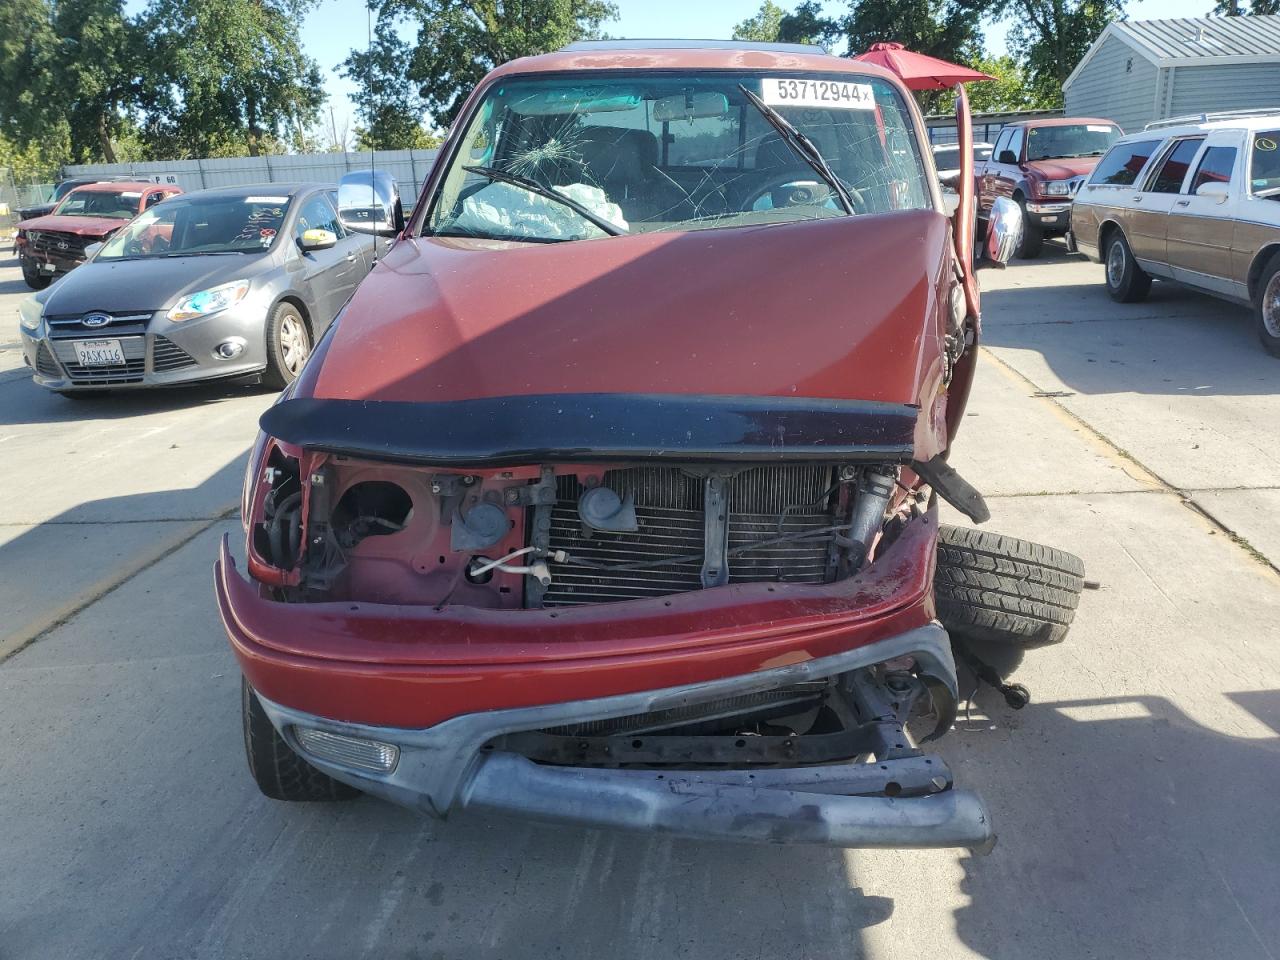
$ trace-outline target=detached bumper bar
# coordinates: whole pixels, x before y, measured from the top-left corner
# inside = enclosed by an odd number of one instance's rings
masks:
[[[955,669],[946,632],[935,622],[841,654],[685,686],[572,702],[468,713],[420,730],[335,721],[295,710],[258,695],[264,709],[290,746],[321,770],[372,795],[440,817],[465,807],[578,826],[642,830],[679,836],[753,842],[818,844],[838,847],[967,848],[985,854],[996,838],[984,803],[974,793],[953,789],[951,773],[940,759],[917,754],[873,763],[852,762],[788,767],[764,766],[697,769],[619,769],[539,764],[515,753],[492,749],[493,742],[508,734],[653,712],[767,690],[846,673],[900,657],[912,657],[919,674],[936,682],[954,699],[956,691]],[[353,756],[387,758],[382,769],[349,761]],[[339,743],[328,756],[315,750],[316,743]]]
[[[930,796],[903,798],[834,795],[776,786],[753,786],[751,778],[778,771],[732,771],[735,777],[702,780],[693,774],[541,766],[514,754],[495,753],[483,759],[462,805],[549,822],[601,828],[629,829],[694,838],[771,843],[813,844],[849,848],[968,848],[985,855],[994,846],[995,834],[983,801],[973,792],[952,789]]]

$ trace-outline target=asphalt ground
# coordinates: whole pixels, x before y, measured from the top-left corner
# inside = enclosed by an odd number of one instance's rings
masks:
[[[961,783],[985,794],[1001,836],[989,858],[948,851],[878,852],[726,845],[547,827],[470,815],[439,823],[369,798],[345,804],[281,805],[260,797],[244,769],[237,672],[215,613],[210,570],[218,538],[240,536],[233,514],[256,418],[273,397],[253,387],[145,394],[79,402],[44,393],[26,378],[16,346],[17,302],[26,294],[14,261],[0,261],[0,612],[0,768],[0,959],[22,958],[677,958],[1213,958],[1273,960],[1280,954],[1280,518],[1280,363],[1261,352],[1245,310],[1158,283],[1146,304],[1115,305],[1105,296],[1100,269],[1051,247],[1046,258],[984,273],[985,338],[975,394],[956,447],[956,466],[989,497],[992,529],[1064,547],[1084,557],[1091,582],[1067,643],[1029,654],[1018,673],[1034,702],[1019,713],[985,690],[940,748]]]

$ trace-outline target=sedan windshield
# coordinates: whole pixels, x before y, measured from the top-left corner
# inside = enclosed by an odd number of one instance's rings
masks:
[[[77,189],[68,194],[52,212],[56,215],[67,215],[122,219],[131,219],[137,214],[142,194],[139,190],[105,191]]]
[[[1103,155],[1121,134],[1119,127],[1108,124],[1067,124],[1050,126],[1034,126],[1029,129],[1026,156],[1027,161],[1050,159],[1091,157]]]
[[[772,76],[760,73],[699,71],[695,73],[586,73],[567,78],[520,78],[496,83],[470,117],[428,215],[424,233],[541,242],[595,238],[626,233],[761,224],[850,215],[836,186],[846,188],[854,216],[929,207],[919,147],[907,108],[892,85],[880,79],[853,74]],[[818,152],[806,152],[805,137]],[[786,123],[800,136],[788,135]]]
[[[280,230],[289,204],[288,196],[179,197],[165,201],[148,210],[111,237],[97,255],[98,260],[132,259],[145,257],[180,256],[227,253],[261,253],[272,245]]]

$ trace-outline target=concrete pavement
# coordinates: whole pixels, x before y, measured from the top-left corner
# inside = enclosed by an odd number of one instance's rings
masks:
[[[138,399],[83,416],[19,379],[0,381],[0,431],[19,435],[0,444],[7,539],[0,547],[0,601],[26,603],[25,623],[38,622],[60,595],[54,577],[75,577],[77,563],[114,571],[187,523],[204,527],[0,665],[0,957],[629,958],[1035,957],[1040,958],[1276,958],[1280,941],[1280,839],[1273,822],[1280,782],[1280,578],[1274,570],[1280,523],[1267,507],[1280,484],[1274,449],[1280,367],[1250,337],[1244,311],[1158,285],[1149,304],[1122,308],[1105,298],[1099,267],[1060,257],[986,273],[987,345],[955,462],[991,499],[994,528],[1080,553],[1099,589],[1088,591],[1067,643],[1029,655],[1019,673],[1035,702],[1016,714],[985,692],[941,748],[962,783],[985,793],[1002,838],[992,856],[978,859],[951,852],[855,852],[717,845],[544,827],[472,816],[441,824],[375,801],[288,806],[261,799],[244,769],[238,717],[238,677],[213,609],[209,570],[217,538],[239,526],[216,517],[235,499],[240,461],[266,394]],[[102,435],[121,445],[83,466],[82,455]],[[92,527],[103,539],[75,543]]]

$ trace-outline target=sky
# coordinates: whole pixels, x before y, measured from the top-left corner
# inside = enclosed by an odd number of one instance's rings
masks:
[[[729,39],[735,25],[756,13],[762,0],[615,0],[621,17],[603,27],[610,36],[626,38],[681,37],[703,39]],[[366,0],[321,0],[320,6],[307,17],[300,34],[303,50],[318,62],[325,77],[329,101],[338,129],[354,127],[350,84],[334,69],[345,59],[353,45],[363,46],[366,35]],[[1125,9],[1130,19],[1202,16],[1213,6],[1213,0],[1130,0]],[[1006,28],[998,24],[983,24],[987,50],[995,54],[1004,53]],[[823,6],[834,14],[849,9],[846,0],[829,0]],[[126,0],[126,10],[135,14],[145,6],[145,0]],[[789,0],[774,0],[788,10],[795,4]]]

